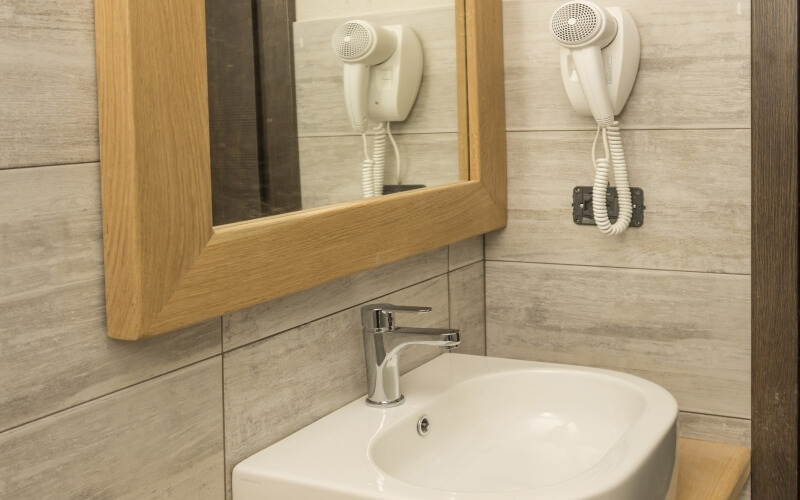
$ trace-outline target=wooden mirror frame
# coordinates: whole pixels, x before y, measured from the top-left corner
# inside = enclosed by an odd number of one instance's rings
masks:
[[[212,225],[212,214],[205,19],[204,0],[95,0],[107,325],[109,337],[136,340],[157,335],[504,227],[507,221],[502,0],[456,0],[459,91],[459,144],[462,178],[465,182],[217,227]]]

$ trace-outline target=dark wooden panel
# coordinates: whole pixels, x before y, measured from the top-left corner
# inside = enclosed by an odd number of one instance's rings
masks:
[[[256,0],[258,43],[261,98],[260,108],[261,112],[262,139],[264,146],[265,161],[262,167],[263,211],[266,216],[301,210],[301,199],[294,82],[292,25],[295,15],[295,0]]]
[[[253,9],[252,0],[206,0],[209,92],[209,117],[210,121],[213,219],[215,225],[219,225],[261,217],[261,201],[259,167],[259,135],[257,117],[256,61],[254,52]]]
[[[752,439],[753,443],[752,486],[753,498],[767,500],[797,499],[798,493],[798,189],[798,89],[797,0],[753,1],[753,125],[752,314]]]

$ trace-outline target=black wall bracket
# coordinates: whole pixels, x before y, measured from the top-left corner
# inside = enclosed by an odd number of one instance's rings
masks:
[[[582,225],[597,225],[594,219],[593,206],[593,186],[578,186],[573,189],[573,220],[575,224]],[[630,187],[633,207],[633,216],[629,227],[636,228],[641,227],[644,222],[644,212],[646,208],[644,204],[644,191],[640,188]],[[612,224],[618,219],[619,211],[617,189],[616,187],[607,187],[606,203],[609,219]]]

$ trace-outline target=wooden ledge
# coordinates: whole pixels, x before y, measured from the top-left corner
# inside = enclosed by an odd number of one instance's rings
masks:
[[[734,500],[738,499],[750,474],[750,449],[741,446],[680,438],[678,442],[678,500]]]

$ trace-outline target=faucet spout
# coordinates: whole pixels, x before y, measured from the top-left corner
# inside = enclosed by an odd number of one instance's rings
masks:
[[[384,340],[384,345],[388,351],[387,356],[397,355],[405,348],[412,345],[426,345],[451,349],[457,347],[460,343],[460,331],[456,329],[430,328],[417,328],[399,327],[390,331]]]
[[[413,328],[397,326],[394,320],[394,312],[409,312],[424,313],[432,310],[427,307],[395,306],[388,304],[373,304],[362,307],[362,319],[368,389],[367,404],[374,407],[388,408],[400,405],[405,401],[399,387],[399,355],[406,348],[412,345],[424,345],[452,350],[460,344],[460,331],[456,329],[432,328]]]

